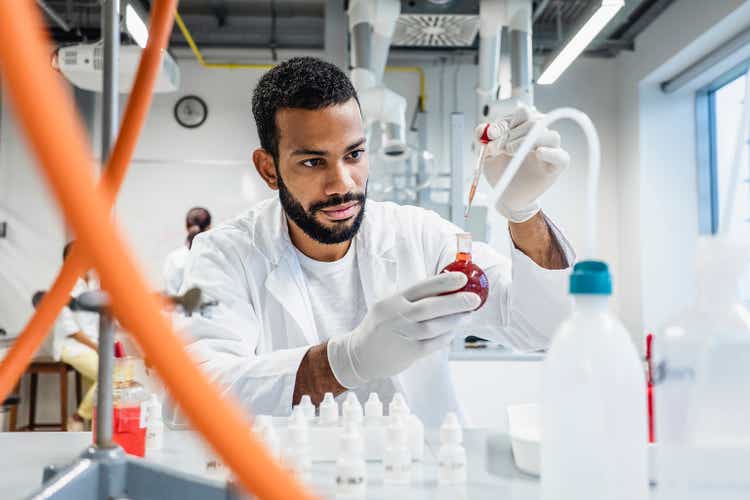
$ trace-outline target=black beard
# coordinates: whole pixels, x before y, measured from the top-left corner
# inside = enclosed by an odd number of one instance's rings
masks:
[[[364,193],[354,193],[350,192],[343,195],[335,195],[324,201],[315,203],[306,211],[299,201],[293,196],[284,183],[277,170],[277,181],[280,201],[286,214],[304,233],[317,242],[324,244],[338,244],[351,240],[357,233],[364,217],[367,186]],[[333,227],[327,227],[319,223],[315,218],[316,213],[322,209],[353,201],[359,202],[360,210],[349,225],[347,220],[338,223]]]

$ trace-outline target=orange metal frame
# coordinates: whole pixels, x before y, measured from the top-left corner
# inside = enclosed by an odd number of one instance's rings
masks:
[[[93,162],[90,147],[70,95],[49,63],[50,44],[43,21],[32,0],[0,1],[0,71],[17,115],[40,166],[78,240],[54,284],[0,366],[0,401],[5,398],[28,365],[60,310],[66,303],[76,278],[91,264],[98,270],[103,286],[113,299],[113,312],[134,336],[163,380],[194,426],[211,444],[218,454],[237,476],[244,488],[261,498],[311,498],[297,480],[275,462],[249,428],[246,417],[233,402],[226,400],[187,354],[180,339],[160,312],[158,299],[149,291],[146,283],[110,214],[111,207],[129,164],[149,107],[162,50],[166,47],[171,31],[177,0],[156,0],[152,11],[149,41],[142,57],[133,91],[130,97],[120,133],[98,190],[90,167]]]

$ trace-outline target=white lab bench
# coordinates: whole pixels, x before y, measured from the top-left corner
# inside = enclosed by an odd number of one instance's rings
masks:
[[[507,432],[506,408],[510,405],[532,403],[538,403],[541,395],[541,379],[544,353],[524,353],[494,345],[488,345],[482,348],[466,347],[462,341],[453,343],[449,356],[451,378],[465,417],[468,427],[499,429]]]
[[[367,499],[472,499],[501,498],[515,500],[530,500],[539,498],[538,480],[519,471],[513,464],[509,440],[505,434],[476,430],[465,430],[465,442],[468,458],[468,481],[465,487],[457,489],[438,485],[437,478],[438,472],[436,459],[439,443],[437,430],[427,430],[425,458],[417,467],[416,476],[411,486],[390,486],[383,483],[382,463],[368,462]],[[74,459],[91,441],[91,433],[32,432],[28,433],[0,433],[0,499],[22,499],[40,485],[43,467],[48,464],[65,465]],[[157,452],[147,452],[146,459],[180,471],[207,477],[220,481],[219,477],[227,475],[227,471],[207,472],[205,463],[210,456],[195,432],[166,430],[164,448]],[[313,466],[311,489],[323,498],[333,498],[335,467],[334,462],[315,462]]]

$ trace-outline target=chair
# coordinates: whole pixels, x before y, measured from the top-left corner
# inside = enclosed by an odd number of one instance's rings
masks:
[[[26,426],[16,429],[17,405],[11,409],[10,422],[10,431],[33,431],[39,429],[55,429],[66,430],[66,424],[68,416],[68,372],[75,371],[73,367],[61,361],[55,361],[51,359],[40,358],[31,363],[24,374],[30,374],[29,422]],[[59,396],[60,422],[40,423],[36,422],[36,407],[37,399],[38,377],[40,373],[55,374],[59,377]],[[80,373],[75,372],[76,403],[80,404],[82,397],[82,378]],[[14,392],[19,393],[19,385]]]

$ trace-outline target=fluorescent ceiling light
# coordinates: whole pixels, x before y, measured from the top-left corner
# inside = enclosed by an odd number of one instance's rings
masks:
[[[145,48],[149,36],[148,29],[145,23],[131,4],[126,5],[125,22],[127,30],[134,40],[141,48]]]
[[[537,83],[541,85],[553,84],[558,78],[568,67],[583,51],[604,27],[624,5],[624,0],[602,0],[601,5],[581,28],[569,41],[542,73]]]

